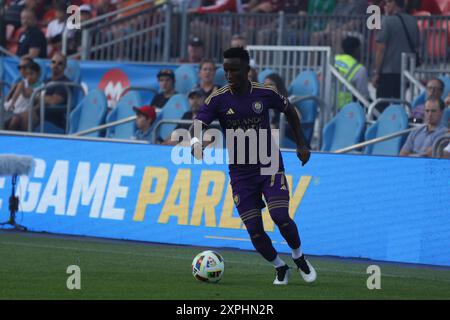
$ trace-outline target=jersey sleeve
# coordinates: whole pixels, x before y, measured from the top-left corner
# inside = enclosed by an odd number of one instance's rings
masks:
[[[211,99],[206,99],[205,103],[201,106],[199,113],[197,115],[196,120],[199,120],[205,124],[208,125],[217,118],[217,97],[215,97]]]
[[[271,90],[271,99],[270,108],[277,110],[281,112],[285,112],[289,104],[288,98],[278,93],[277,91]]]

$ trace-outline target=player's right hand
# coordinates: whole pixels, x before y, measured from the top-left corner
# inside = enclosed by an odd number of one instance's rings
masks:
[[[191,153],[196,159],[201,160],[203,156],[203,148],[201,143],[199,142],[195,142],[191,147]]]
[[[308,162],[311,154],[310,150],[305,146],[298,146],[296,151],[297,155],[297,156],[301,161],[303,166]]]

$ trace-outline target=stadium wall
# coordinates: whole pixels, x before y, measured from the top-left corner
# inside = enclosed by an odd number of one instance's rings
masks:
[[[121,143],[0,135],[1,152],[35,157],[36,165],[30,177],[21,177],[18,187],[21,203],[17,220],[32,231],[200,246],[209,247],[232,247],[244,249],[254,249],[233,205],[226,165],[186,164],[175,165],[171,160],[172,147]],[[291,214],[298,224],[303,242],[303,250],[308,254],[363,258],[399,262],[450,266],[450,161],[442,159],[408,158],[314,153],[307,166],[301,167],[295,153],[283,152],[289,187],[291,191]],[[0,221],[8,220],[8,200],[11,190],[10,177],[0,177]],[[265,227],[280,252],[290,252],[289,248],[264,211]]]

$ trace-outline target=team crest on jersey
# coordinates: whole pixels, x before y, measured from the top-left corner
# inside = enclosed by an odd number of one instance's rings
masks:
[[[239,200],[239,195],[235,194],[237,195],[234,195],[233,199],[235,203],[236,206],[239,205],[240,199]]]
[[[260,114],[263,110],[263,106],[262,102],[258,101],[252,104],[252,108],[255,113]]]

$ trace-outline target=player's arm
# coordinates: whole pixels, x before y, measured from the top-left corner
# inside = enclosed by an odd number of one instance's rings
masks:
[[[204,137],[203,132],[208,129],[208,125],[199,120],[195,119],[192,125],[190,126],[189,131],[191,139],[190,143],[191,147],[191,153],[194,157],[198,159],[202,159],[203,154],[203,150],[210,144],[213,142],[209,140],[204,140],[203,137]]]
[[[288,102],[287,106],[284,112],[287,120],[293,131],[294,136],[297,147],[297,156],[301,161],[303,166],[308,162],[311,153],[308,144],[305,139],[302,132],[301,127],[300,118],[297,109],[293,105]]]

